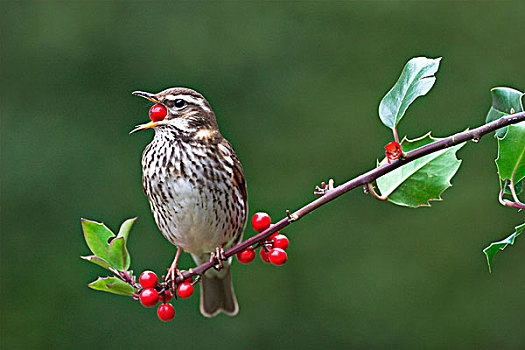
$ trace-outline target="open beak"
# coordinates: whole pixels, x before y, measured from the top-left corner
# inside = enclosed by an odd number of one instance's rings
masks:
[[[155,94],[150,93],[141,91],[135,91],[131,93],[134,95],[143,97],[149,100],[154,103],[160,103],[160,101],[156,98]]]
[[[135,91],[131,93],[134,95],[143,97],[154,103],[160,103],[160,102],[156,97],[154,94],[146,92],[140,91]],[[132,134],[139,131],[152,128],[158,125],[158,122],[152,122],[154,121],[136,126],[136,128],[131,131],[130,134]]]
[[[158,122],[152,122],[154,121],[147,123],[139,125],[138,125],[128,134],[132,134],[139,131],[152,128],[158,125]]]

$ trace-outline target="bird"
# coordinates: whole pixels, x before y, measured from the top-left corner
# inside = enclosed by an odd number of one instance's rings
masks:
[[[246,179],[243,168],[231,144],[224,138],[219,130],[215,114],[210,104],[203,95],[192,89],[184,87],[167,88],[157,94],[134,90],[133,94],[165,107],[167,113],[164,119],[139,125],[129,134],[148,129],[154,129],[154,137],[144,150],[142,157],[142,183],[156,223],[163,236],[178,248],[168,273],[173,283],[178,272],[177,263],[181,250],[190,253],[197,265],[216,259],[218,269],[209,269],[200,277],[200,312],[207,317],[213,317],[220,313],[232,316],[237,314],[239,309],[231,278],[231,258],[222,262],[222,253],[241,241],[246,224],[248,208]]]

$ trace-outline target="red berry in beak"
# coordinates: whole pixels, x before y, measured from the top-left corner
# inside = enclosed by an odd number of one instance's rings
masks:
[[[152,106],[149,111],[149,115],[150,119],[154,122],[157,122],[162,120],[166,117],[167,113],[167,111],[165,107],[159,104],[155,104],[157,105]]]

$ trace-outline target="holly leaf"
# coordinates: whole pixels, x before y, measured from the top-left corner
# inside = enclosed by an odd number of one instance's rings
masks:
[[[506,135],[502,138],[498,138],[498,157],[496,161],[499,176],[501,180],[513,180],[514,184],[520,182],[525,176],[525,121],[517,124],[509,126]]]
[[[500,250],[504,250],[508,244],[513,245],[516,237],[525,229],[525,223],[515,227],[515,232],[510,235],[504,239],[498,242],[493,242],[487,247],[483,250],[486,256],[489,269],[489,272],[491,272],[492,263],[495,255]]]
[[[95,290],[103,291],[126,296],[132,296],[136,292],[134,288],[130,285],[115,277],[106,277],[104,278],[100,277],[95,281],[87,285],[91,288]]]
[[[130,265],[130,255],[126,247],[126,241],[124,237],[113,238],[109,246],[108,261],[111,266],[120,271],[124,271],[128,269]]]
[[[97,256],[101,258],[106,259],[108,255],[109,249],[109,245],[108,240],[115,236],[111,230],[102,223],[97,222],[85,219],[81,219],[82,228],[86,242],[91,251]]]
[[[430,201],[437,200],[442,200],[441,195],[446,189],[452,186],[450,181],[460,167],[461,161],[456,156],[456,152],[466,144],[464,143],[433,153],[413,161],[377,179],[377,184],[382,196],[386,198],[391,202],[398,205],[416,208],[422,206],[430,206]],[[438,140],[428,133],[422,137],[412,140],[407,139],[406,137],[402,140],[401,145],[404,152],[408,152]],[[386,163],[388,159],[384,158],[379,164],[380,166]]]
[[[486,117],[486,124],[507,115],[523,111],[524,110],[523,106],[522,99],[525,94],[517,90],[506,87],[496,87],[490,90],[492,97],[492,105]],[[507,131],[507,127],[497,129],[496,136],[503,137]]]
[[[437,72],[441,58],[432,59],[424,57],[417,57],[411,59],[405,66],[398,80],[388,93],[384,97],[380,103],[379,108],[379,116],[384,125],[392,129],[396,127],[409,106],[416,98],[427,94],[434,84],[436,79],[434,75]]]
[[[92,256],[81,256],[82,259],[93,263],[107,269],[111,266],[110,265],[106,260],[99,257],[95,255],[90,255]]]

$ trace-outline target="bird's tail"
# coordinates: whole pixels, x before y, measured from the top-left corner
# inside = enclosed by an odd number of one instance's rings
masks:
[[[210,269],[203,275],[200,284],[200,312],[206,317],[213,317],[222,312],[229,316],[233,316],[237,314],[239,310],[237,301],[233,287],[229,261],[225,261],[223,269],[217,271]]]

